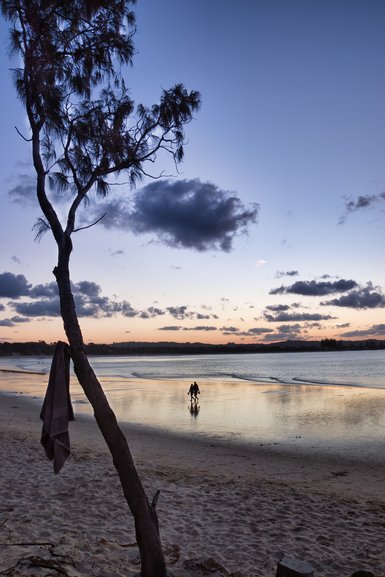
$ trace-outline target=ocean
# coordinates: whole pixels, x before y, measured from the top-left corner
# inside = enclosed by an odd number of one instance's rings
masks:
[[[338,454],[359,454],[370,458],[383,443],[385,434],[385,351],[342,351],[338,352],[262,354],[159,356],[124,357],[120,356],[90,357],[90,361],[103,386],[111,405],[120,421],[185,435],[191,435],[235,443],[243,443],[297,450],[314,448]],[[45,392],[51,359],[44,357],[12,357],[0,359],[0,390],[30,396],[41,402]],[[76,380],[71,378],[71,396],[75,412],[92,415],[92,410]],[[201,392],[198,403],[189,403],[188,388],[194,380],[198,382]],[[39,375],[3,372],[4,368],[43,373]]]

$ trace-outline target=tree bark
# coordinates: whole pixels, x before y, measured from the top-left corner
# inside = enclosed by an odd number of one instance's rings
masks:
[[[54,272],[59,290],[61,310],[65,330],[70,346],[76,376],[94,410],[94,414],[99,427],[112,455],[114,465],[118,473],[125,498],[134,518],[137,539],[141,561],[141,577],[166,577],[167,572],[159,532],[157,515],[155,509],[156,499],[150,504],[139,477],[126,439],[119,426],[115,415],[109,404],[104,392],[90,364],[86,353],[83,339],[77,316],[71,287],[69,271],[69,257],[71,250],[70,242],[59,247],[59,260]]]

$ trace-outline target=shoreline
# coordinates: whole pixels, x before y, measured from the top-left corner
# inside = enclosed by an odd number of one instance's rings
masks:
[[[160,499],[157,507],[162,541],[170,570],[179,577],[202,575],[191,560],[211,558],[230,573],[238,571],[243,576],[274,577],[278,560],[283,556],[305,560],[313,566],[317,577],[348,576],[358,569],[371,570],[377,577],[385,567],[385,556],[381,535],[385,525],[384,464],[361,458],[336,458],[315,452],[288,451],[282,446],[251,446],[158,431],[145,426],[121,424],[150,500],[159,488]],[[18,559],[34,554],[47,557],[47,546],[14,545],[10,543],[49,542],[55,546],[55,552],[72,557],[78,576],[129,577],[138,571],[133,520],[124,500],[109,452],[93,419],[79,414],[69,428],[73,454],[56,477],[40,445],[39,405],[31,398],[8,394],[1,396],[0,419],[1,445],[0,572],[15,565]]]

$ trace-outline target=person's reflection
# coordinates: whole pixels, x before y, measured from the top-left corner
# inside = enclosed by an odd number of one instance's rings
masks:
[[[199,404],[195,401],[191,401],[190,405],[189,406],[190,415],[196,418],[197,417],[200,410],[200,408]]]

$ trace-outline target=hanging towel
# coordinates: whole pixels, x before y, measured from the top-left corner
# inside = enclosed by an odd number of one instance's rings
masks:
[[[53,460],[55,475],[59,472],[70,454],[70,442],[68,430],[68,422],[74,420],[74,416],[70,398],[69,387],[69,374],[70,358],[69,347],[66,343],[59,341],[56,345],[52,362],[47,389],[41,412],[40,417],[43,422],[41,441],[48,459]]]

